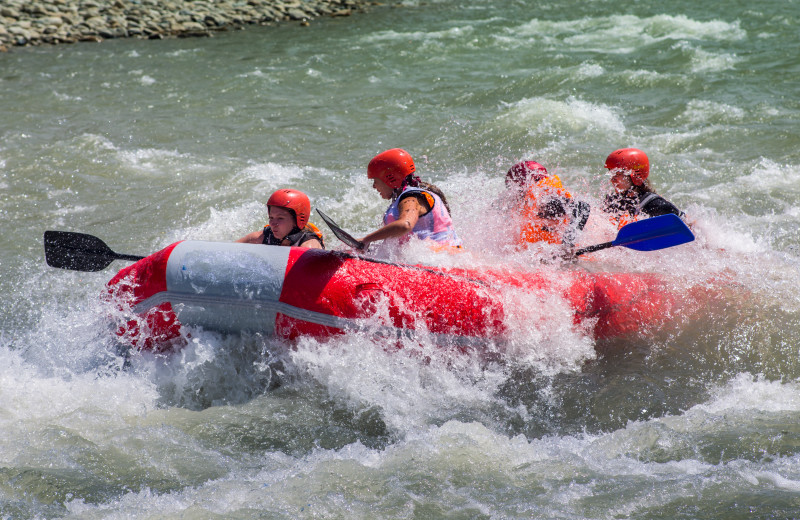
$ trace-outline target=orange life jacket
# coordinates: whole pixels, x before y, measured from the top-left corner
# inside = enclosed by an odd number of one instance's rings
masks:
[[[638,215],[633,215],[626,213],[624,214],[616,215],[611,218],[612,224],[616,225],[618,230],[625,226],[631,223],[639,221]]]
[[[323,235],[320,229],[312,223],[307,221],[306,226],[306,227],[317,236],[320,241],[322,243]]]
[[[566,190],[558,177],[554,175],[535,182],[526,193],[522,208],[520,212],[522,221],[518,243],[523,246],[538,242],[543,242],[551,244],[561,244],[563,240],[563,235],[570,223],[569,215],[565,212],[562,216],[551,218],[545,217],[542,213],[549,200],[559,200],[566,201],[572,198],[571,194]]]

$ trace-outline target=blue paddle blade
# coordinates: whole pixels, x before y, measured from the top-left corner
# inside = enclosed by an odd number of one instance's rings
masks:
[[[681,218],[673,214],[667,214],[632,223],[625,226],[620,230],[612,245],[621,246],[640,251],[650,251],[662,249],[693,241],[695,237],[691,231]]]

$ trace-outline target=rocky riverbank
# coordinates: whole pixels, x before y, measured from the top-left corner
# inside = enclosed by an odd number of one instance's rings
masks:
[[[0,0],[0,50],[5,51],[15,46],[69,43],[128,37],[151,39],[170,37],[208,36],[217,31],[240,28],[250,24],[264,24],[294,20],[304,24],[318,16],[346,16],[379,3],[365,0]]]

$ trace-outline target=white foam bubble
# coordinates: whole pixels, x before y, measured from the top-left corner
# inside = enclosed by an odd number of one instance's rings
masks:
[[[162,354],[147,352],[133,353],[130,357],[131,371],[154,386],[158,392],[158,403],[162,405],[198,409],[246,402],[265,392],[279,380],[273,365],[283,358],[287,345],[274,338],[268,338],[259,334],[223,335],[195,328],[184,328],[184,340],[181,348]]]
[[[60,101],[80,101],[83,99],[79,96],[72,96],[67,94],[63,94],[56,91],[53,91],[53,95]]]
[[[546,133],[554,131],[561,131],[574,133],[582,131],[624,133],[625,127],[620,117],[616,114],[614,109],[605,105],[587,102],[573,97],[568,98],[564,101],[553,100],[540,97],[522,99],[508,105],[498,119],[506,124],[529,129],[538,133]]]
[[[428,31],[400,32],[392,30],[379,31],[366,35],[361,39],[367,44],[373,44],[378,42],[395,41],[406,42],[408,41],[427,42],[453,40],[457,40],[465,38],[474,32],[474,28],[468,24],[463,26],[457,26],[438,31]]]
[[[388,206],[388,202],[382,199],[371,187],[371,180],[366,179],[362,171],[357,171],[345,179],[337,180],[339,187],[336,194],[332,196],[323,196],[315,200],[312,205],[321,209],[329,216],[343,229],[357,238],[361,237],[383,225],[382,220],[383,215]],[[330,236],[330,248],[340,245],[328,230],[324,229],[326,236]]]
[[[577,76],[587,78],[600,77],[606,74],[606,69],[602,66],[598,64],[592,63],[582,63],[578,68],[577,72]]]
[[[122,373],[117,374],[113,377],[98,377],[98,373],[63,371],[59,374],[48,375],[43,373],[40,366],[32,364],[16,351],[3,348],[0,352],[2,360],[0,392],[3,412],[0,417],[4,424],[3,431],[34,423],[43,426],[54,421],[64,426],[78,426],[88,420],[96,420],[104,423],[109,418],[104,414],[84,416],[81,410],[88,409],[96,411],[109,409],[109,403],[114,403],[111,408],[122,426],[124,418],[129,415],[138,415],[153,410],[156,397],[155,389],[149,383]]]
[[[238,173],[239,175],[250,178],[262,181],[268,181],[270,186],[274,186],[275,190],[286,184],[295,183],[304,176],[304,168],[300,166],[283,164],[271,162],[266,163],[254,163],[248,166]]]
[[[734,124],[742,120],[745,115],[745,111],[741,108],[727,104],[706,100],[692,100],[687,103],[686,107],[679,119],[691,124],[704,124],[717,123]]]
[[[72,206],[67,206],[54,209],[52,213],[57,216],[63,216],[88,213],[93,211],[97,208],[95,206],[76,205]]]
[[[736,184],[746,188],[751,192],[764,192],[769,193],[776,189],[800,195],[800,165],[780,164],[769,158],[761,158],[758,163],[754,165],[752,173],[748,175],[737,177]]]
[[[690,19],[684,15],[658,15],[650,17],[641,17],[633,15],[618,15],[599,17],[587,17],[575,20],[557,21],[534,19],[506,30],[517,40],[528,36],[530,42],[538,40],[560,40],[574,48],[586,49],[608,53],[629,53],[641,47],[658,41],[671,40],[681,41],[690,40],[735,41],[746,37],[746,32],[741,29],[738,22],[727,22],[718,20],[698,21]]]
[[[679,40],[687,39],[694,40],[733,41],[741,40],[747,37],[746,31],[741,28],[739,21],[709,20],[700,21],[691,19],[684,15],[655,15],[655,16],[638,20],[644,23],[645,29],[660,38]]]
[[[704,413],[717,415],[729,412],[742,413],[748,411],[781,412],[800,412],[800,385],[795,382],[785,382],[777,380],[769,380],[761,376],[756,376],[746,373],[739,373],[728,383],[713,389],[711,399],[705,403],[697,405],[691,409],[696,413]]]
[[[790,491],[796,493],[800,492],[800,479],[789,479],[775,472],[767,472],[761,471],[750,474],[756,479],[754,485],[757,485],[763,482],[768,482],[777,488]]]
[[[94,146],[102,150],[117,150],[117,148],[110,139],[106,137],[101,135],[88,133],[85,133],[80,136],[80,142],[84,143],[88,143],[89,145]]]
[[[690,70],[695,73],[718,72],[733,69],[740,60],[735,55],[727,53],[710,52],[695,48],[692,52],[691,65]]]
[[[246,77],[267,78],[271,78],[272,76],[271,74],[263,72],[260,68],[256,68],[255,70],[241,74],[237,77],[248,78]]]
[[[290,355],[297,370],[321,384],[328,395],[355,409],[378,408],[386,424],[392,431],[405,433],[422,427],[460,409],[485,414],[491,407],[498,380],[482,372],[477,359],[466,356],[448,359],[448,354],[425,338],[424,331],[414,339],[397,339],[374,337],[367,331],[329,340],[321,343],[311,339],[302,339]]]
[[[151,148],[127,150],[119,150],[117,156],[121,163],[129,169],[142,173],[151,174],[155,174],[159,176],[179,174],[180,170],[187,168],[187,160],[190,156],[178,152],[174,150],[167,150]],[[177,173],[172,167],[174,164],[179,166]]]
[[[224,241],[232,241],[260,229],[268,223],[267,209],[264,202],[258,201],[249,201],[242,205],[223,209],[210,208],[208,218],[178,232],[176,239]]]

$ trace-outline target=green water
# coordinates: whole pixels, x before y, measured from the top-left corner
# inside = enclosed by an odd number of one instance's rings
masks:
[[[18,49],[0,55],[0,267],[0,324],[0,518],[795,518],[800,510],[799,282],[800,224],[800,40],[797,5],[788,2],[716,3],[445,1],[375,7],[368,14],[217,34],[213,39],[136,40]],[[502,223],[486,217],[502,191],[502,173],[519,158],[536,159],[558,174],[576,196],[595,204],[609,188],[601,166],[610,150],[633,145],[649,152],[655,188],[690,214],[698,241],[660,253],[609,252],[586,267],[660,272],[687,291],[686,307],[659,333],[601,345],[572,332],[568,321],[548,325],[520,324],[513,343],[524,354],[503,365],[444,359],[424,344],[421,357],[393,355],[356,333],[327,343],[305,340],[293,348],[260,336],[226,337],[198,330],[186,350],[173,356],[134,355],[124,371],[98,295],[121,263],[98,274],[57,271],[43,264],[42,232],[50,228],[92,233],[120,252],[145,255],[179,239],[232,240],[264,225],[263,200],[278,187],[297,187],[354,235],[375,229],[385,208],[365,177],[366,164],[375,153],[398,145],[412,153],[422,176],[446,190],[456,226],[470,251],[494,266],[537,261],[529,256],[503,254]],[[586,240],[603,242],[602,229],[589,230]]]

